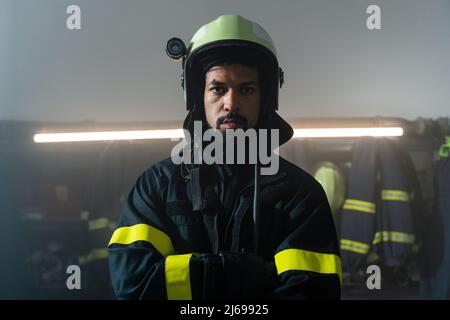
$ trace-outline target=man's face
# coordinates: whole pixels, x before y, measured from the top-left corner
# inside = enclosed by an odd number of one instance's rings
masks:
[[[248,67],[238,64],[233,64],[224,66],[214,66],[206,73],[205,80],[204,103],[206,118],[209,125],[213,128],[223,131],[226,129],[248,128],[252,128],[257,125],[260,108],[260,87],[258,77],[258,71],[256,68]]]

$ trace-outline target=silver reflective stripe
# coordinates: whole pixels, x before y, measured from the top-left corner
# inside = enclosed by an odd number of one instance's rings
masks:
[[[381,231],[376,233],[373,242],[372,242],[374,245],[383,242],[394,242],[408,244],[413,244],[415,240],[415,236],[412,234],[402,232],[392,231]]]
[[[354,199],[346,199],[343,206],[343,209],[358,211],[368,213],[375,213],[376,209],[376,207],[375,203],[371,202]]]
[[[384,189],[386,190],[382,190],[382,200],[399,201],[404,201],[406,202],[410,200],[409,194],[405,191],[401,190],[392,190]]]

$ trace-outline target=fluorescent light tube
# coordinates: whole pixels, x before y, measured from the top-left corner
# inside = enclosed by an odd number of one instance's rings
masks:
[[[365,136],[380,137],[386,137],[403,136],[403,128],[399,127],[370,127],[368,128],[316,128],[294,129],[294,138],[321,138],[344,137],[361,137]]]
[[[157,139],[178,139],[184,137],[183,129],[173,129],[171,130],[147,130],[125,131],[116,131],[94,132],[80,132],[60,133],[56,133],[34,134],[34,140],[37,143],[45,143],[68,142],[98,141],[125,140]]]

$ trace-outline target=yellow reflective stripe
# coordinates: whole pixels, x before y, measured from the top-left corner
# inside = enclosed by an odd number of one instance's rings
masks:
[[[88,227],[89,231],[92,231],[104,228],[114,229],[115,227],[115,223],[108,218],[107,217],[103,217],[97,219],[88,221]]]
[[[145,224],[137,224],[132,226],[119,228],[114,232],[110,241],[108,245],[115,244],[129,244],[138,241],[145,241],[151,243],[156,249],[159,252],[165,257],[175,252],[172,243],[171,239],[163,232],[149,225]]]
[[[95,260],[106,259],[108,258],[108,253],[107,248],[101,248],[97,249],[94,249],[89,252],[89,254],[82,256],[78,257],[78,263],[81,265],[88,263]]]
[[[353,199],[346,199],[343,206],[344,209],[359,211],[369,213],[375,213],[376,207],[375,203],[364,201]]]
[[[402,190],[392,190],[384,189],[386,190],[382,190],[382,200],[404,201],[406,202],[410,200],[409,194],[406,192]]]
[[[365,250],[364,250],[350,246],[346,245],[341,245],[340,248],[341,250],[345,250],[354,252],[360,254],[366,254],[369,253]]]
[[[80,212],[80,220],[88,220],[89,216],[89,212],[84,210]]]
[[[109,219],[105,217],[104,217],[88,221],[88,227],[89,231],[97,230],[100,229],[105,228],[109,226]]]
[[[192,300],[192,296],[190,278],[190,271],[189,264],[192,254],[184,254],[182,255],[171,255],[166,257],[165,264],[165,275],[167,296],[169,300]]]
[[[350,251],[362,254],[366,254],[368,253],[370,249],[370,245],[360,242],[350,240],[346,239],[341,239],[340,242],[340,249]]]
[[[395,242],[400,243],[413,244],[415,240],[415,236],[411,234],[401,232],[393,231],[382,231],[376,233],[373,242],[372,242],[374,245],[383,242]]]
[[[327,274],[337,274],[341,283],[342,283],[342,267],[340,257],[334,254],[319,253],[300,249],[287,249],[280,252],[275,255],[275,263],[278,275],[284,272],[292,270],[299,270]]]

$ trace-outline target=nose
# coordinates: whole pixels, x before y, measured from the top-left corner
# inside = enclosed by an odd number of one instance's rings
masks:
[[[233,89],[229,89],[231,90],[228,90],[224,97],[224,110],[228,112],[234,111],[238,111],[240,108],[239,103],[239,99],[237,94]]]

